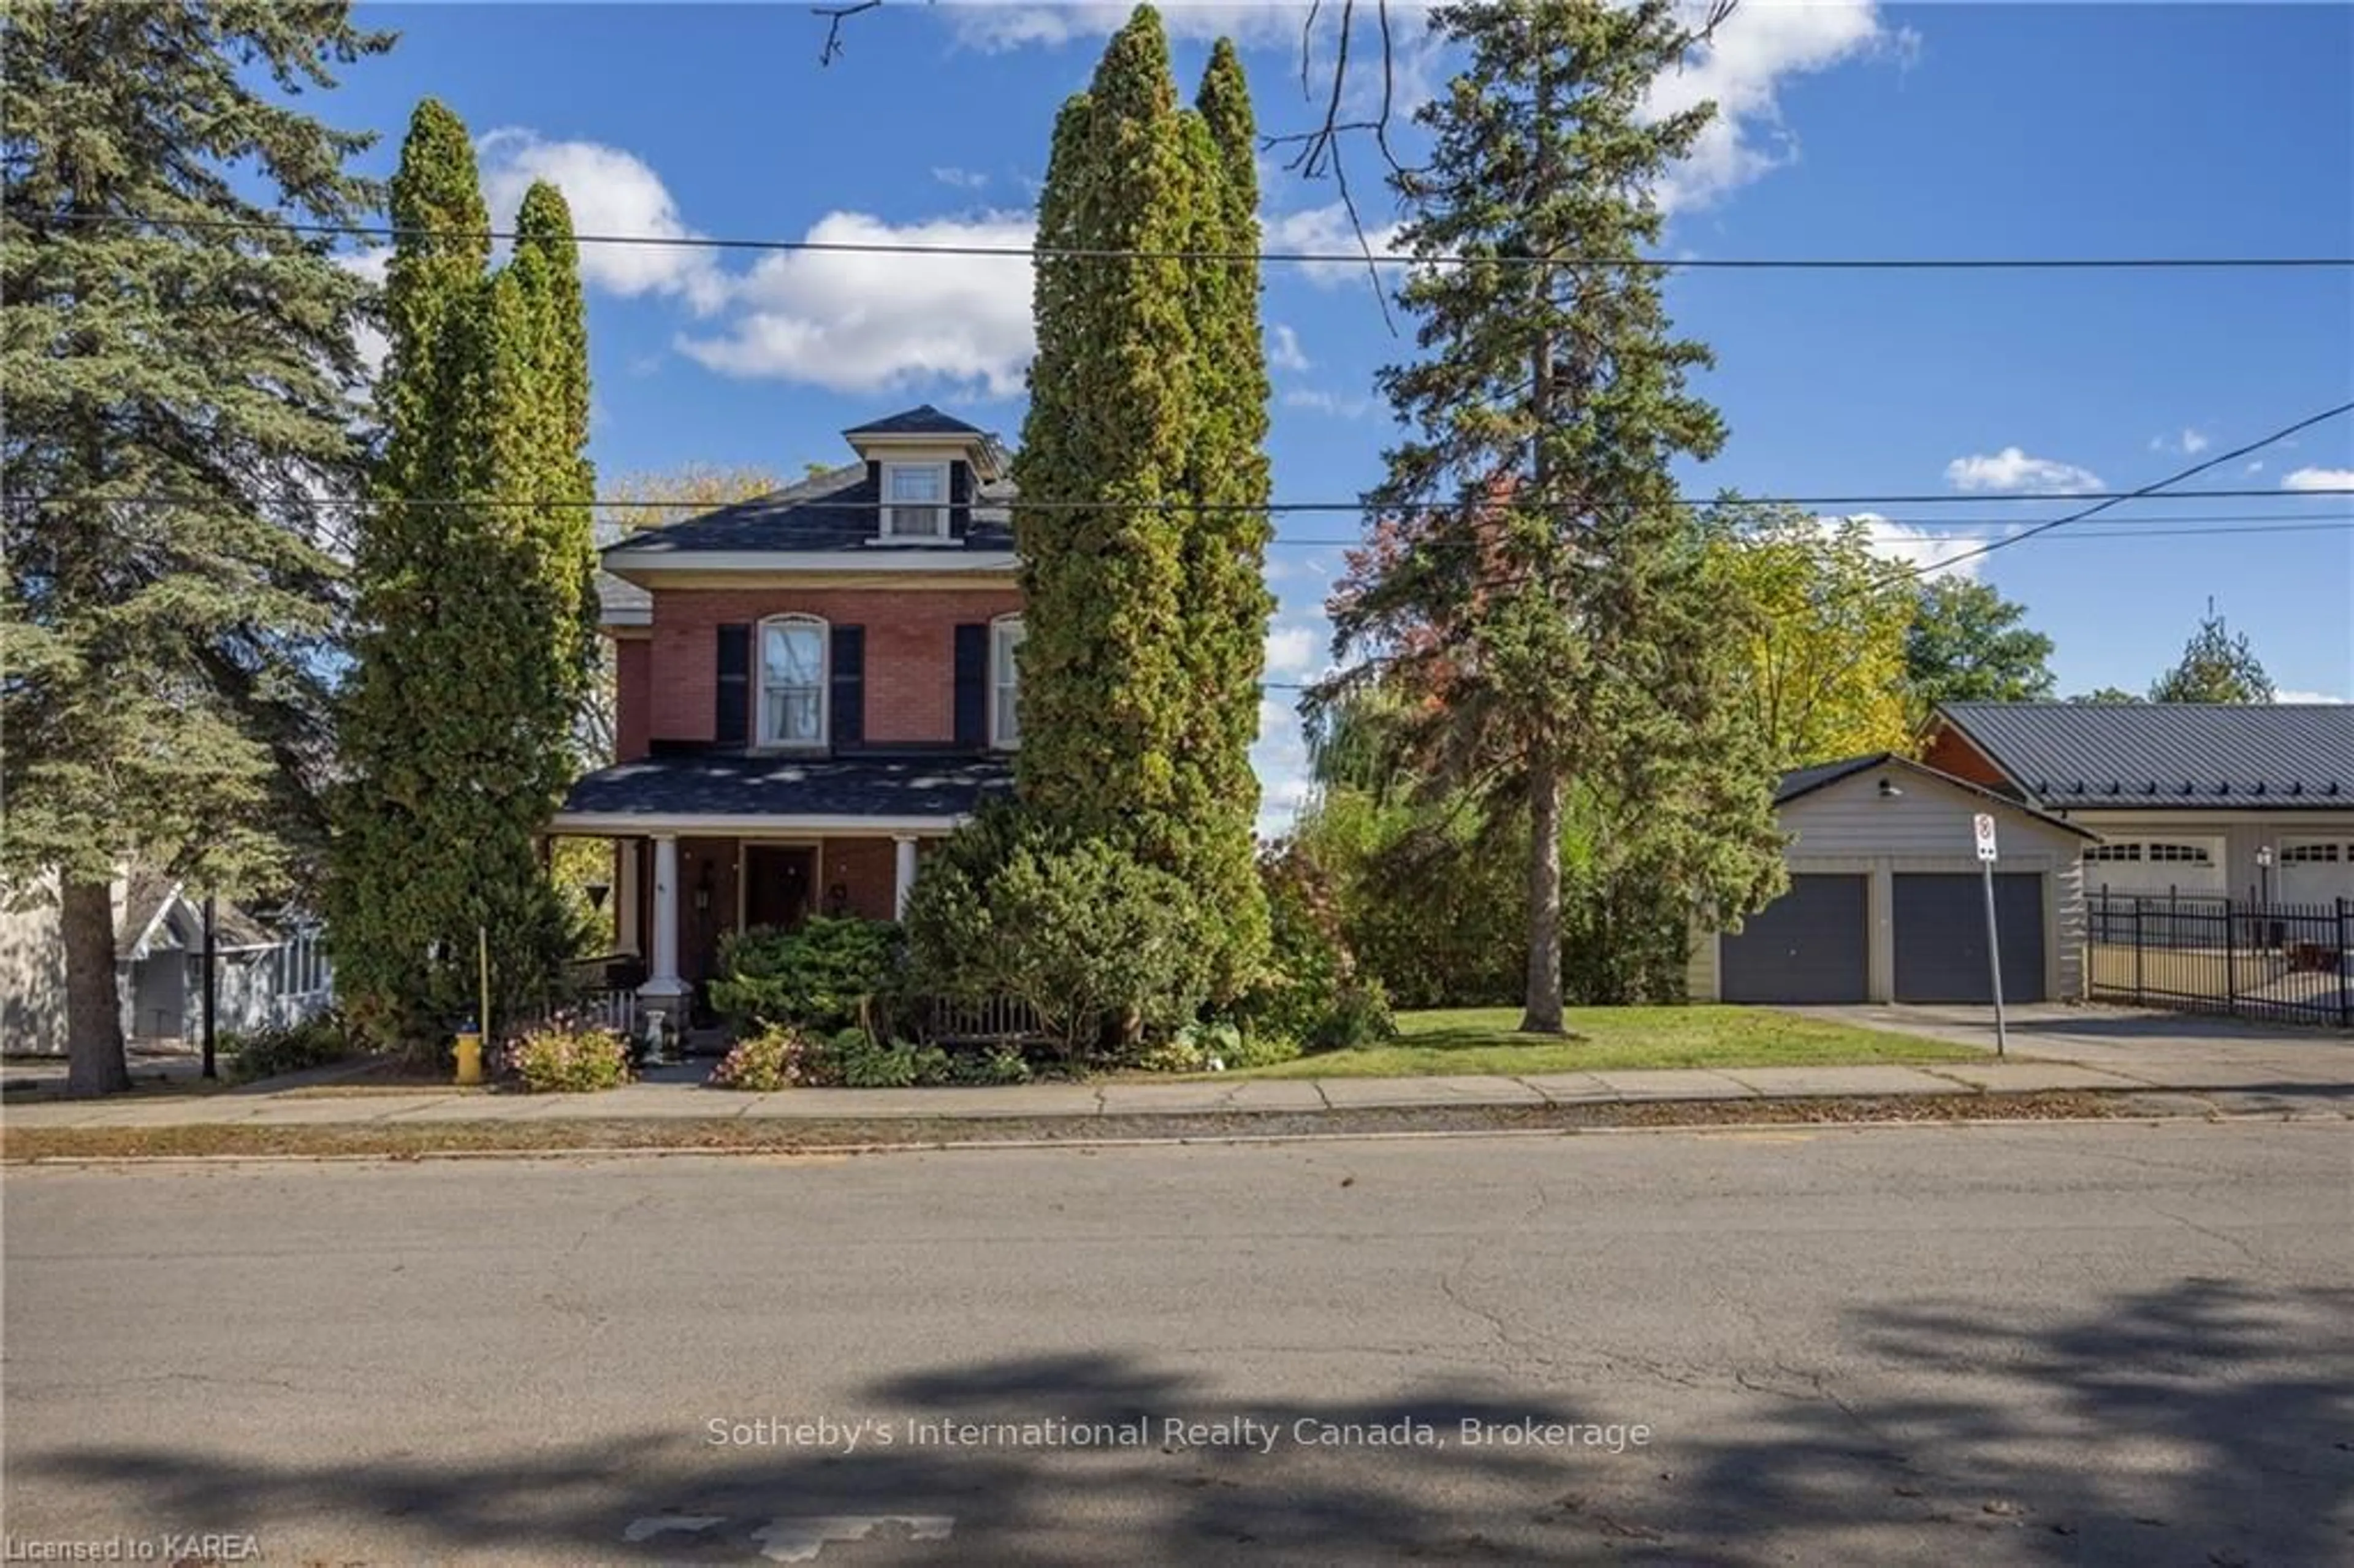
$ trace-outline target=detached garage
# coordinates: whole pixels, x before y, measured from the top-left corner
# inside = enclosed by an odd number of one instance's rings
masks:
[[[2018,1002],[2082,996],[2083,853],[2096,836],[2059,818],[1905,758],[1884,753],[1798,770],[1784,778],[1776,793],[1777,817],[1787,834],[1791,890],[1731,933],[1701,932],[1687,978],[1692,1000],[1774,1004],[1853,1002],[1977,1002],[1991,1001],[1982,873],[1975,853],[1974,817],[1987,811],[1997,820],[1996,901],[2005,999]]]

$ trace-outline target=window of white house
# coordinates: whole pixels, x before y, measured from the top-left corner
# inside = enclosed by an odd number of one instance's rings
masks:
[[[2084,858],[2088,862],[2138,862],[2141,858],[2141,844],[2128,842],[2094,845],[2084,850]]]
[[[883,536],[894,538],[946,540],[949,536],[949,466],[945,463],[890,463],[884,466]]]
[[[2152,842],[2147,845],[2147,859],[2154,863],[2161,862],[2206,865],[2211,863],[2211,853],[2206,846],[2195,844]]]
[[[998,620],[991,625],[991,745],[1001,748],[1017,747],[1020,741],[1018,705],[1019,673],[1018,652],[1025,634],[1023,621],[1017,617]]]
[[[826,664],[828,629],[824,621],[809,616],[782,616],[763,622],[759,630],[759,744],[770,746],[819,746],[825,743]]]
[[[2285,846],[2279,856],[2283,863],[2337,863],[2339,859],[2339,844],[2333,842],[2310,842]]]

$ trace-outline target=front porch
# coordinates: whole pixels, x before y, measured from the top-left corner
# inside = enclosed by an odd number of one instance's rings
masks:
[[[1002,759],[972,757],[825,758],[734,754],[695,754],[646,759],[602,770],[577,783],[550,828],[551,834],[599,838],[612,842],[613,947],[644,1009],[669,1013],[688,1029],[708,1022],[705,990],[727,936],[756,927],[794,927],[816,915],[892,920],[903,916],[924,854],[968,819],[983,796],[1010,786],[1010,769]]]

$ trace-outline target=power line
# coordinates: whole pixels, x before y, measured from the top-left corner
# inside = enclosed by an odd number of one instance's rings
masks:
[[[2094,531],[2070,533],[2068,541],[2330,531],[2354,527],[2354,514],[2311,514],[2300,520],[2293,514],[2203,514],[2179,518],[2111,519],[2091,526]],[[1944,527],[1967,527],[1982,531],[1972,535],[1925,535],[1925,543],[1966,543],[1975,538],[2000,538],[2011,528],[2026,525],[1989,520],[1956,520],[1879,518],[1875,521],[1915,532]],[[1327,548],[1358,546],[1368,542],[1363,536],[1277,536],[1267,541],[1270,547]],[[1458,544],[1469,546],[1485,541],[1447,538],[1420,540],[1417,549]],[[2155,526],[2151,524],[2236,523],[2237,526]]]
[[[780,253],[931,256],[973,259],[1036,259],[1384,266],[1478,265],[1548,267],[1566,270],[1628,268],[1646,270],[2285,270],[2354,269],[2354,256],[1873,257],[1624,258],[1437,255],[1421,256],[1391,251],[1212,250],[1047,247],[979,243],[920,244],[907,241],[782,239],[655,234],[574,234],[573,244]],[[514,229],[408,228],[396,226],[219,219],[159,219],[140,214],[44,214],[42,222],[100,224],[201,231],[289,233],[397,241],[407,238],[511,242],[520,237]]]
[[[2041,523],[1959,554],[1915,567],[1891,580],[1917,579],[1926,572],[1945,570],[1962,562],[1978,559],[2090,518],[2130,499],[2164,499],[2156,493],[2185,480],[2278,443],[2307,429],[2354,411],[2354,402],[2347,402],[2300,419],[2249,443],[2190,466],[2131,493],[2104,497],[2074,512]],[[2331,493],[2319,491],[2293,493]]]
[[[400,507],[433,509],[506,510],[584,506],[612,511],[643,510],[715,513],[760,504],[767,497],[732,503],[606,498],[538,500],[511,497],[380,497],[286,494],[256,499],[145,493],[0,493],[0,503],[48,506],[119,505],[241,508],[260,504],[340,508]],[[1987,504],[1990,502],[2100,501],[2102,507],[2131,500],[2160,502],[2261,499],[2292,503],[2303,498],[2354,495],[2354,484],[2298,489],[2212,489],[2157,494],[2147,489],[2119,492],[2025,492],[1999,494],[1890,494],[1678,496],[1671,505],[1701,511],[1730,504],[1824,506]],[[1475,503],[1460,500],[1370,503],[1362,499],[1200,503],[1181,501],[1008,501],[965,503],[981,511],[1029,510],[1053,512],[1112,508],[1208,514],[1344,514],[1455,512]],[[816,496],[775,503],[778,512],[806,506],[871,514],[896,503],[880,501],[841,501]],[[1549,509],[1565,513],[1585,510],[1572,503]],[[1524,503],[1500,503],[1506,510],[1537,510]]]

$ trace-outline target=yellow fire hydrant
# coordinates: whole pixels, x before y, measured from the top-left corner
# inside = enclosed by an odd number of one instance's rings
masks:
[[[455,1082],[461,1086],[476,1086],[483,1082],[482,1036],[478,1032],[467,1031],[457,1033],[455,1047],[456,1068]]]

